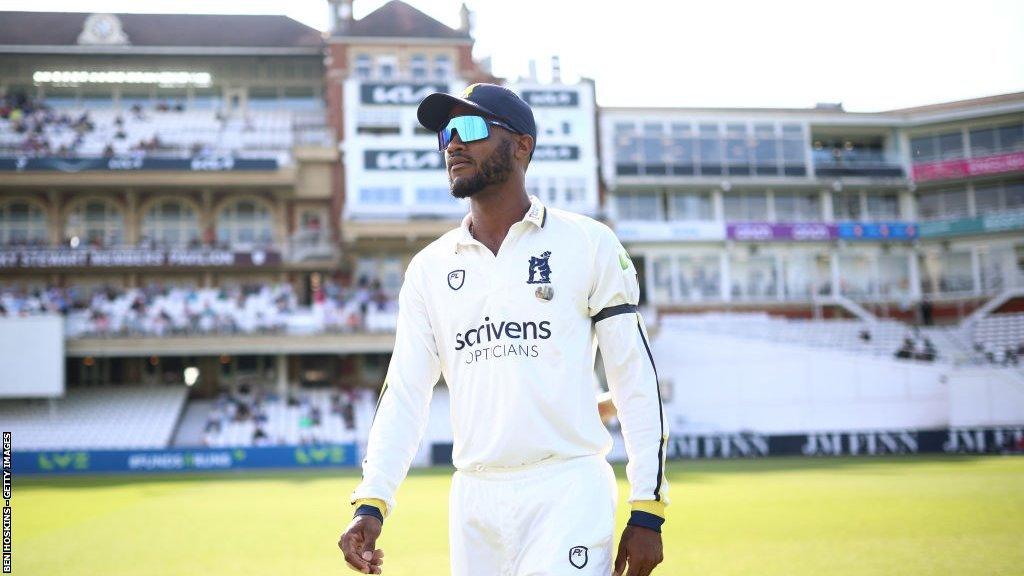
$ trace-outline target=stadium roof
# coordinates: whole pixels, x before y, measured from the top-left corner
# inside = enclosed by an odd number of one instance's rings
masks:
[[[150,53],[180,53],[182,49],[211,48],[210,54],[221,53],[226,49],[241,53],[271,50],[302,53],[320,53],[323,43],[322,34],[317,30],[282,15],[124,14],[108,14],[11,11],[0,13],[0,52],[45,53],[91,52]]]
[[[471,40],[469,30],[454,29],[431,17],[401,0],[392,0],[361,19],[349,21],[343,29],[335,32],[334,38],[405,38],[464,41]]]

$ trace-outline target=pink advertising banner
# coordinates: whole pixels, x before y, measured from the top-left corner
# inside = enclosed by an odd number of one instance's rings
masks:
[[[914,164],[913,169],[913,179],[917,182],[959,178],[978,175],[995,174],[1013,171],[1024,170],[1024,151],[977,158],[949,160]]]

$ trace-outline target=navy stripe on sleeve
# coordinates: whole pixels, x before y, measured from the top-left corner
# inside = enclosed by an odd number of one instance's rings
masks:
[[[638,308],[636,305],[630,304],[622,304],[620,305],[614,306],[602,309],[601,311],[592,317],[592,321],[595,323],[610,317],[622,314],[637,312]]]
[[[659,385],[658,384],[657,370],[654,362],[652,353],[641,326],[638,320],[637,327],[639,332],[655,374],[655,379],[656,393],[658,398],[660,425],[660,433],[658,459],[658,474],[657,481],[654,492],[655,501],[661,501],[661,496],[660,491],[663,475],[665,441],[664,424],[664,417]]]

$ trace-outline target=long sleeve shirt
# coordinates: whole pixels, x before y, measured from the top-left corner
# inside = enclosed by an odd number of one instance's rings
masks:
[[[454,464],[458,469],[487,470],[519,467],[547,460],[608,453],[613,441],[598,416],[594,371],[595,340],[600,350],[629,458],[627,469],[634,514],[650,514],[663,519],[668,487],[663,474],[668,428],[664,418],[649,340],[637,309],[639,293],[635,267],[610,228],[588,217],[545,207],[533,196],[526,217],[512,226],[496,255],[470,235],[468,214],[461,227],[449,232],[422,250],[410,262],[400,294],[396,342],[369,437],[361,482],[352,495],[354,504],[370,503],[386,514],[395,507],[395,492],[406,474],[425,430],[433,387],[441,374],[450,389]]]

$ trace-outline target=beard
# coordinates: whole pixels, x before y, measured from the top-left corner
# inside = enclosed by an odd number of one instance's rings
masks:
[[[513,161],[512,142],[508,139],[504,139],[494,151],[479,167],[472,177],[454,180],[449,173],[449,181],[451,194],[456,198],[461,199],[471,197],[490,185],[502,184],[508,180],[513,170]]]

